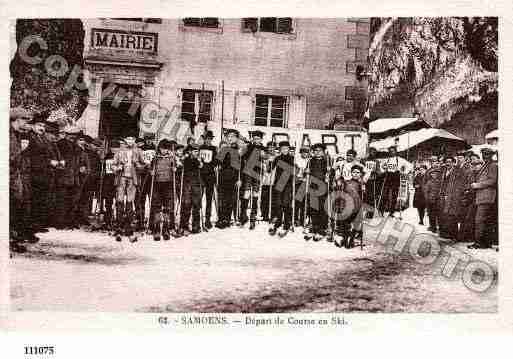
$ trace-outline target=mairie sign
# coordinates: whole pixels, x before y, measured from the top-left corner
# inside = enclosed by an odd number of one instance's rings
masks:
[[[100,49],[107,49],[131,51],[135,51],[156,54],[158,49],[158,34],[149,32],[133,32],[118,30],[92,28],[91,33],[91,48]]]

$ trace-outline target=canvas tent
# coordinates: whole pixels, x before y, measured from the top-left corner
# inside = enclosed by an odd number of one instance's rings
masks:
[[[402,156],[410,160],[418,160],[426,158],[433,154],[438,154],[442,153],[453,154],[460,150],[469,148],[466,142],[460,138],[443,129],[429,128],[424,128],[401,134],[397,136],[389,137],[371,142],[370,147],[376,148],[378,152],[386,152],[390,146],[397,146],[398,153]]]

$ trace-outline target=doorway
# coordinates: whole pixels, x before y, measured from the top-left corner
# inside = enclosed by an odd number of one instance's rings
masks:
[[[100,138],[115,139],[124,138],[128,136],[138,137],[140,132],[139,127],[141,112],[140,106],[137,106],[137,110],[133,114],[129,113],[130,108],[134,102],[129,97],[123,97],[120,102],[116,97],[116,94],[131,92],[134,94],[139,94],[142,86],[126,86],[118,85],[113,93],[102,99],[100,111],[100,121],[99,136]],[[103,92],[109,84],[103,84]]]

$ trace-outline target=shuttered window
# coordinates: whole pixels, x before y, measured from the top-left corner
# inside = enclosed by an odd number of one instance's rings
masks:
[[[207,18],[184,18],[183,21],[184,26],[198,27],[209,28],[218,28],[219,26],[219,18],[209,17]]]
[[[256,95],[255,102],[255,118],[254,123],[256,126],[279,127],[286,127],[286,97],[278,96],[260,95]]]
[[[242,19],[242,30],[245,32],[255,32],[259,31],[262,32],[283,33],[285,34],[292,33],[293,30],[292,25],[292,18],[264,17],[266,18],[246,18]]]
[[[206,91],[190,89],[182,89],[182,102],[181,119],[193,123],[202,122],[206,122],[211,120],[211,111],[212,107],[213,91]]]
[[[142,22],[149,23],[156,23],[160,24],[162,23],[162,19],[160,18],[111,18],[115,20],[130,21]]]

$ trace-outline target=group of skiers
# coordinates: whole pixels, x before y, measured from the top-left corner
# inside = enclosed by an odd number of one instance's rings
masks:
[[[390,147],[388,155],[380,159],[376,150],[370,147],[367,159],[358,162],[356,150],[350,149],[342,156],[328,154],[323,143],[295,148],[288,141],[263,143],[264,135],[261,131],[252,131],[246,139],[236,129],[227,129],[218,147],[213,145],[214,133],[206,131],[197,144],[191,136],[185,146],[168,139],[157,140],[153,137],[137,138],[130,136],[110,141],[91,138],[73,127],[62,128],[42,116],[36,116],[26,109],[18,107],[10,111],[10,209],[11,249],[23,252],[25,242],[37,242],[36,233],[45,231],[49,228],[72,229],[84,226],[92,230],[107,230],[120,242],[125,236],[133,243],[144,230],[152,235],[155,240],[165,240],[210,230],[215,217],[215,227],[222,230],[234,225],[254,230],[258,223],[269,222],[268,234],[282,236],[302,226],[305,240],[319,241],[325,239],[339,247],[352,248],[358,240],[362,243],[362,217],[370,212],[392,215],[406,207],[408,201],[399,194],[407,190],[408,162],[398,155],[395,146]],[[480,193],[490,189],[482,184],[481,177],[496,174],[496,164],[487,162],[484,151],[485,164],[480,171],[471,170],[471,162],[462,160],[459,153],[455,164],[449,156],[443,169],[434,158],[429,169],[421,167],[415,179],[415,203],[423,220],[423,207],[427,208],[431,231],[440,227],[440,235],[457,238],[456,229],[461,232],[462,210],[475,203],[476,239],[484,230],[480,224],[489,220],[490,206]],[[475,196],[475,202],[467,191],[454,189],[468,187]],[[464,173],[472,173],[476,178],[473,183]],[[467,186],[459,184],[464,176]],[[420,194],[425,205],[419,205]]]
[[[494,158],[498,154],[490,147],[483,147],[481,151],[482,158],[471,150],[458,152],[455,156],[432,156],[428,162],[417,167],[414,182],[415,192],[413,204],[418,210],[419,218],[419,224],[423,225],[426,209],[429,220],[429,231],[437,233],[443,238],[463,242],[474,242],[468,247],[473,249],[488,248],[498,243],[498,200],[497,196],[498,170],[497,162]]]

